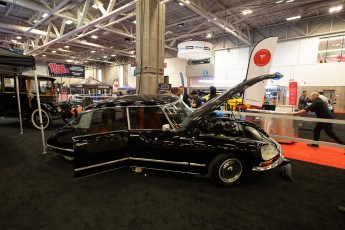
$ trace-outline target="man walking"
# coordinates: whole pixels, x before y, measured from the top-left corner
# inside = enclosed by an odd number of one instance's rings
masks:
[[[319,93],[318,92],[315,92],[311,93],[310,98],[312,102],[310,105],[303,109],[299,111],[291,113],[293,114],[291,115],[296,115],[305,113],[309,111],[315,112],[317,118],[332,119],[334,119],[333,115],[329,109],[326,103],[319,97]],[[320,137],[321,130],[324,129],[327,135],[332,138],[338,143],[344,145],[345,143],[343,140],[342,140],[337,136],[335,134],[333,130],[332,123],[317,122],[315,127],[314,130],[314,141],[319,141]],[[317,144],[307,144],[308,146],[317,148],[320,146]]]

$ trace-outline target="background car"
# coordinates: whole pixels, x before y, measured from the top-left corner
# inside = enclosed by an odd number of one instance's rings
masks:
[[[62,119],[66,122],[69,122],[69,119],[77,117],[78,111],[67,101],[60,101],[56,102],[56,97],[54,94],[54,84],[55,78],[43,76],[38,76],[38,89],[36,88],[34,76],[18,75],[18,82],[20,101],[22,116],[28,120],[30,120],[35,127],[39,129],[40,125],[39,112],[37,98],[37,90],[39,90],[40,100],[42,115],[43,127],[44,129],[49,127],[53,119]],[[0,116],[5,116],[9,117],[18,116],[19,111],[18,106],[18,102],[16,90],[16,76],[10,75],[0,75]]]

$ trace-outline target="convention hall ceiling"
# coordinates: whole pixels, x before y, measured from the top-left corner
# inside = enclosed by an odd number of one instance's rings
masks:
[[[136,1],[130,0],[0,0],[0,47],[11,47],[22,50],[27,54],[35,56],[36,60],[94,64],[121,63],[132,62],[135,57],[135,39],[136,35],[135,10]],[[337,34],[344,34],[345,30],[345,0],[202,0],[159,0],[166,5],[165,50],[166,57],[173,57],[177,55],[177,45],[182,41],[198,40],[211,42],[214,50],[226,49],[241,46],[251,46],[267,36],[278,36],[280,41],[313,36],[327,36]],[[298,17],[291,20],[286,20],[292,17]]]

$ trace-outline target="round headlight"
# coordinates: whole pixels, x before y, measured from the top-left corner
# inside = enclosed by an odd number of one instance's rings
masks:
[[[266,144],[268,145],[264,145],[261,147],[261,151],[262,159],[266,161],[271,159],[278,155],[278,150],[275,146],[271,144]]]

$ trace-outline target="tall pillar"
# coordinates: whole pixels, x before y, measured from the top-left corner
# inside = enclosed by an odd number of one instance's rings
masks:
[[[157,94],[158,90],[158,84],[164,82],[164,58],[165,36],[165,5],[156,0],[141,0],[136,3],[136,75],[137,79],[136,82],[137,94]]]

